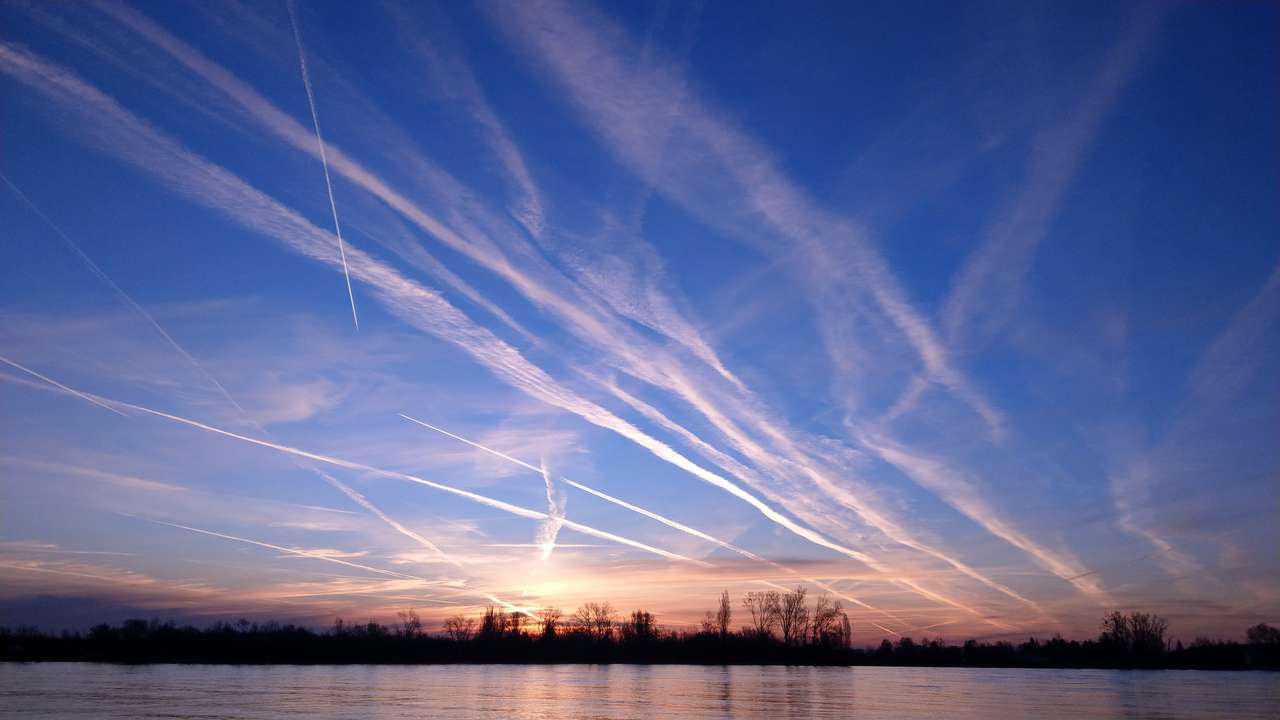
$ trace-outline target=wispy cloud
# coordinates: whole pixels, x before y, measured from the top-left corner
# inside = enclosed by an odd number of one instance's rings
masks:
[[[395,272],[354,249],[349,254],[356,275],[386,292],[391,284],[396,290],[382,299],[391,301],[393,311],[417,326],[458,343],[503,378],[536,396],[624,436],[666,461],[746,501],[771,520],[811,542],[864,562],[871,560],[866,553],[852,549],[788,518],[727,478],[701,466],[598,405],[554,383],[544,372],[519,358],[516,351],[466,320],[455,308],[445,306],[442,299],[417,290],[404,294],[407,287]],[[486,243],[468,243],[339,151],[331,147],[334,169],[379,197],[423,229],[498,273],[528,296],[554,310],[581,334],[620,356],[627,369],[648,381],[673,390],[742,446],[752,448],[754,460],[768,459],[770,453],[735,430],[727,412],[712,405],[708,399],[671,367],[658,368],[638,349],[617,343],[617,328],[531,279],[529,274],[517,271]],[[175,57],[228,93],[268,127],[300,149],[308,148],[298,125],[247,86],[148,21],[130,13],[122,13],[124,21],[173,53]],[[802,460],[801,474],[879,528],[890,529],[896,540],[907,539],[908,546],[918,549],[924,546],[879,511],[872,510],[865,500],[843,491]],[[314,258],[334,264],[332,256],[317,246],[323,234],[308,224],[303,225],[310,239],[300,248],[296,237],[284,237],[276,227],[274,235]],[[255,205],[267,201],[273,224],[286,218],[289,225],[306,223],[284,208],[275,205],[231,176],[234,195],[248,190]],[[975,579],[983,577],[965,564],[948,557],[948,562]],[[761,420],[756,424],[781,442],[790,443],[768,423]],[[267,232],[264,222],[239,215],[240,220]],[[391,283],[370,279],[365,270],[373,268],[372,274],[386,274]],[[932,556],[947,557],[940,552],[930,548]],[[422,327],[426,317],[431,317],[430,328]],[[985,583],[998,589],[988,578]],[[429,311],[424,303],[436,306]]]
[[[1023,532],[1011,526],[982,495],[977,486],[971,481],[958,475],[941,462],[879,437],[864,434],[859,439],[863,445],[876,451],[881,458],[936,494],[987,531],[1026,553],[1055,575],[1070,583],[1090,597],[1104,603],[1109,600],[1095,578],[1085,576],[1078,560],[1063,553],[1046,548]]]
[[[941,312],[948,342],[954,348],[971,350],[1001,327],[1017,305],[1024,277],[1033,262],[1035,250],[1047,235],[1064,197],[1078,172],[1106,116],[1141,67],[1171,5],[1164,3],[1151,3],[1134,8],[1128,28],[1108,52],[1101,65],[1079,98],[1075,99],[1062,122],[1049,124],[1039,133],[1033,143],[1028,176],[1010,202],[994,217],[985,239],[958,274]]]
[[[567,499],[559,489],[552,477],[545,458],[541,462],[540,472],[544,483],[548,505],[548,515],[551,517],[539,526],[536,536],[536,542],[542,549],[541,560],[545,562],[550,556],[556,546],[556,539],[565,517],[565,508]]]
[[[857,313],[856,305],[866,298],[885,315],[914,349],[929,374],[974,407],[995,429],[1002,423],[998,412],[987,404],[954,367],[941,340],[919,312],[861,228],[823,208],[781,172],[772,154],[692,93],[678,68],[654,60],[638,67],[628,60],[637,54],[636,44],[608,16],[579,4],[549,1],[524,3],[517,7],[485,6],[491,19],[555,79],[584,113],[589,126],[601,136],[618,158],[665,196],[716,227],[723,228],[761,252],[784,263],[799,261],[803,270],[799,280],[813,291],[813,303],[829,339],[843,335],[842,324]],[[667,139],[678,138],[683,149],[671,153]],[[835,355],[842,349],[834,345],[828,349]]]
[[[1134,450],[1112,473],[1108,483],[1119,527],[1149,542],[1159,553],[1159,560],[1171,575],[1206,574],[1204,567],[1189,554],[1179,549],[1162,525],[1159,517],[1168,504],[1170,489],[1185,497],[1187,490],[1176,485],[1188,472],[1186,459],[1202,447],[1215,441],[1212,435],[1231,431],[1238,415],[1250,417],[1246,424],[1265,423],[1275,419],[1274,393],[1249,398],[1278,354],[1273,340],[1280,325],[1280,266],[1274,267],[1260,287],[1210,343],[1191,370],[1175,421],[1154,444]],[[1221,474],[1235,472],[1230,458],[1219,455],[1213,457],[1214,472]],[[1202,473],[1206,464],[1203,460],[1191,464],[1191,473]],[[1265,406],[1261,417],[1256,416],[1259,401]]]

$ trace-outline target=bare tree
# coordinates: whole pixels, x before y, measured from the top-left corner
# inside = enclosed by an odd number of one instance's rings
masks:
[[[406,637],[413,638],[420,634],[423,626],[421,619],[414,608],[411,608],[406,611],[401,611],[397,613],[399,620],[399,633]]]
[[[514,636],[518,636],[524,633],[524,627],[526,623],[526,616],[521,612],[513,612],[508,615],[507,628],[508,633]]]
[[[1127,614],[1117,611],[1109,614],[1103,619],[1100,641],[1122,652],[1128,652],[1143,656],[1158,655],[1163,652],[1165,643],[1164,636],[1167,630],[1167,622],[1157,615],[1137,612]]]
[[[643,610],[636,610],[631,613],[630,620],[623,622],[620,627],[623,638],[630,641],[642,641],[651,639],[656,636],[656,627],[653,614]]]
[[[1130,615],[1130,629],[1132,634],[1133,650],[1136,654],[1145,656],[1158,655],[1164,652],[1165,648],[1164,636],[1167,630],[1167,622],[1157,615],[1153,614],[1135,612]]]
[[[750,631],[758,637],[765,637],[771,635],[778,623],[780,611],[780,594],[774,590],[765,592],[749,592],[743,599],[743,606],[747,609],[751,619]]]
[[[721,595],[719,601],[719,606],[715,616],[715,628],[722,639],[728,635],[730,627],[732,615],[732,608],[728,591],[724,590]]]
[[[594,638],[603,639],[611,635],[616,615],[616,611],[608,601],[601,603],[589,602],[582,605],[578,608],[573,617],[573,622],[576,627]]]
[[[475,621],[462,615],[456,615],[445,620],[444,625],[444,630],[451,640],[458,642],[464,642],[470,640],[474,633]]]
[[[1246,633],[1246,637],[1249,644],[1263,646],[1280,646],[1280,630],[1265,623],[1260,623],[1247,629]]]
[[[839,645],[842,641],[842,630],[841,619],[844,615],[840,601],[832,599],[830,595],[824,594],[817,599],[810,624],[810,642],[815,645],[822,644]]]
[[[508,632],[510,625],[510,618],[503,607],[487,606],[481,619],[479,635],[489,637],[499,637],[504,635]]]
[[[704,616],[700,624],[700,633],[707,635],[714,635],[718,632],[714,614],[709,610],[704,613]]]
[[[1123,650],[1127,650],[1132,647],[1132,633],[1129,623],[1129,617],[1123,612],[1115,611],[1104,617],[1102,624],[1101,642]]]
[[[797,644],[804,640],[809,622],[808,608],[806,601],[807,590],[802,586],[797,586],[795,590],[782,595],[781,600],[778,624],[783,636],[783,642],[788,645]]]
[[[558,608],[548,606],[542,609],[540,615],[541,634],[543,638],[550,638],[556,635],[558,625],[563,615],[562,611]]]

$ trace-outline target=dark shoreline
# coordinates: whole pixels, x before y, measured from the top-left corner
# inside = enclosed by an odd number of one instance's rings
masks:
[[[493,633],[458,639],[418,632],[408,633],[374,623],[342,626],[325,633],[291,625],[220,624],[204,629],[137,620],[115,627],[100,624],[86,633],[47,634],[32,628],[12,630],[0,628],[0,662],[88,662],[126,664],[347,665],[549,665],[568,664],[695,665],[866,666],[955,668],[1227,670],[1280,670],[1280,643],[1244,643],[1199,639],[1188,646],[1158,647],[1143,651],[1102,641],[1029,640],[1021,644],[967,642],[961,645],[903,639],[874,648],[858,648],[829,643],[787,644],[769,636],[655,631],[644,636],[563,632],[543,636],[522,632]]]
[[[180,666],[244,667],[457,667],[487,666],[502,667],[529,666],[589,666],[706,667],[804,667],[831,668],[915,668],[941,670],[1006,670],[1071,671],[1180,672],[1265,673],[1280,672],[1280,668],[1270,667],[1117,667],[1095,666],[952,665],[860,663],[816,663],[784,662],[768,663],[737,661],[713,662],[651,662],[632,660],[589,662],[564,661],[548,662],[526,661],[423,661],[419,662],[365,661],[336,662],[326,661],[306,662],[300,661],[148,660],[139,661],[67,659],[0,659],[0,665],[103,665],[125,667]]]

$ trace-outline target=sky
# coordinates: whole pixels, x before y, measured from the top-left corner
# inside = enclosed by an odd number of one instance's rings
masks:
[[[1096,635],[1101,615],[1115,609],[1159,612],[1175,637],[1237,637],[1254,622],[1280,622],[1280,202],[1280,87],[1276,3],[593,3],[570,1],[427,3],[50,3],[9,0],[0,10],[0,624],[73,628],[140,615],[200,624],[242,617],[327,625],[336,617],[389,620],[412,606],[430,623],[497,604],[521,613],[607,600],[623,612],[644,607],[669,627],[694,626],[720,595],[802,586],[840,599],[860,645],[908,635],[958,639]]]

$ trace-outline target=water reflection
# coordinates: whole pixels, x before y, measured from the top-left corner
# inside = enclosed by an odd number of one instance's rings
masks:
[[[365,717],[392,719],[445,718],[788,718],[988,718],[994,715],[1081,720],[1087,718],[1273,718],[1280,701],[1280,674],[1179,671],[1152,672],[970,669],[650,666],[181,666],[120,666],[85,664],[0,664],[0,713],[1,717],[62,718],[216,717],[237,720],[299,717],[327,719]]]

